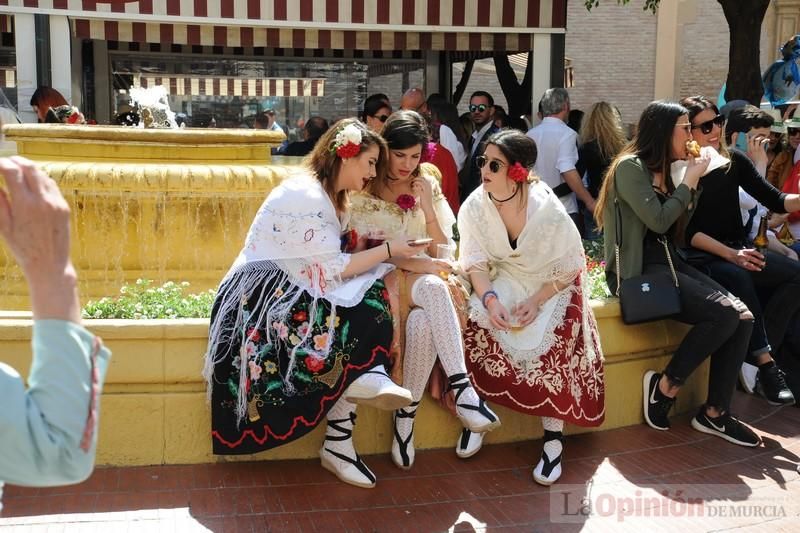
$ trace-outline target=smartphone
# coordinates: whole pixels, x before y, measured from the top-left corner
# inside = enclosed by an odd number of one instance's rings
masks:
[[[434,241],[433,240],[432,238],[423,238],[419,239],[416,239],[407,241],[408,246],[424,246],[429,244]]]
[[[751,136],[742,132],[739,132],[735,147],[744,152],[747,152],[749,148],[748,145]],[[767,148],[767,143],[762,142],[767,138],[760,135],[757,138],[763,148],[766,152]]]
[[[737,139],[735,144],[736,148],[744,152],[748,152],[748,146],[749,136],[744,132],[738,132]]]

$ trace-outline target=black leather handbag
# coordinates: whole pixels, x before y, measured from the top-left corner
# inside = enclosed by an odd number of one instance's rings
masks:
[[[620,301],[623,323],[628,324],[638,324],[663,319],[679,314],[681,310],[679,284],[668,245],[666,237],[662,236],[659,240],[664,248],[671,274],[664,272],[645,274],[622,280],[619,273],[620,268],[621,228],[621,217],[617,200],[615,198],[615,209],[617,221],[615,249],[615,254],[617,278],[617,295]]]

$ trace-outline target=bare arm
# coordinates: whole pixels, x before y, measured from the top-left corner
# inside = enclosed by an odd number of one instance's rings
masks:
[[[734,249],[706,234],[701,232],[696,232],[692,237],[690,243],[692,247],[708,252],[736,265],[751,271],[760,271],[764,264],[764,256],[754,249]]]
[[[575,169],[564,172],[560,174],[570,188],[576,195],[586,206],[589,210],[593,212],[595,207],[595,201],[589,192],[584,186],[581,178],[577,171]]]
[[[342,271],[341,276],[347,278],[359,275],[369,270],[380,263],[385,262],[391,259],[406,260],[419,252],[419,247],[410,246],[405,238],[401,238],[385,242],[381,245],[373,248],[352,254],[350,261],[346,268]]]

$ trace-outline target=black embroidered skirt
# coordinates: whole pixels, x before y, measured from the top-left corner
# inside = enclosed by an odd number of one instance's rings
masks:
[[[315,316],[310,316],[312,297],[304,291],[286,320],[254,328],[253,322],[259,314],[256,295],[243,308],[245,322],[241,331],[229,331],[232,345],[220,346],[228,355],[214,367],[211,402],[213,453],[220,455],[249,454],[271,449],[292,441],[308,433],[324,420],[328,411],[350,384],[364,372],[378,364],[388,364],[388,353],[392,338],[392,322],[386,289],[382,280],[378,280],[369,288],[362,302],[352,308],[337,306],[330,353],[327,358],[317,355],[328,344],[331,304],[325,300],[318,300]],[[298,350],[291,376],[294,391],[287,394],[284,380],[289,364],[289,350],[303,338],[309,328],[310,349]],[[238,425],[236,411],[242,359],[246,361],[246,385],[247,413]],[[267,343],[264,327],[271,328],[271,335],[285,341],[272,344]],[[258,293],[273,287],[259,287]],[[233,324],[235,316],[225,320]],[[223,284],[220,294],[227,288]]]

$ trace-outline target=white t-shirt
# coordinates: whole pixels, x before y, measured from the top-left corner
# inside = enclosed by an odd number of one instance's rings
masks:
[[[442,124],[439,130],[439,140],[440,144],[449,150],[454,159],[459,173],[462,169],[467,155],[463,145],[457,138],[453,130],[446,125]]]
[[[528,131],[527,135],[536,142],[538,154],[534,169],[537,175],[553,189],[563,183],[562,173],[575,169],[578,158],[577,141],[577,133],[556,117],[545,117],[540,124]],[[567,212],[571,214],[579,212],[575,193],[570,193],[560,198]]]

